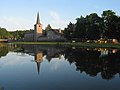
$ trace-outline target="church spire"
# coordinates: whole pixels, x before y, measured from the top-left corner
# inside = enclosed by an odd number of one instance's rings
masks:
[[[36,24],[40,24],[39,12],[37,14],[37,19]]]

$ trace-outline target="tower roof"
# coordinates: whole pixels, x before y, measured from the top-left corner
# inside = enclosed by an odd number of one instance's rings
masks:
[[[40,24],[39,12],[37,14],[37,19],[36,24]]]

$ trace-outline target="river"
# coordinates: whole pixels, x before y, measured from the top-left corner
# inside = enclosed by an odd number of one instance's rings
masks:
[[[0,45],[0,90],[120,90],[120,51],[119,49],[109,48],[86,48],[66,47],[61,47],[49,45],[10,45],[4,44],[6,45]]]

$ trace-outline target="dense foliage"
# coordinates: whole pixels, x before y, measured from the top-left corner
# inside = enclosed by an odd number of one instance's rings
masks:
[[[12,31],[8,31],[4,28],[1,28],[0,26],[0,39],[6,39],[19,40],[25,37],[24,36],[25,33],[31,31],[29,30],[22,30]]]
[[[43,29],[43,34],[46,35],[48,31],[52,29],[51,25],[49,23],[45,29],[44,31]]]
[[[31,31],[29,30],[18,30],[16,31],[11,31],[10,33],[16,41],[17,40],[24,38],[24,35],[25,33]]]
[[[117,16],[116,13],[111,10],[106,10],[105,12],[104,10],[101,16],[101,17],[96,14],[97,13],[93,13],[89,15],[88,15],[85,17],[81,16],[81,17],[76,19],[77,22],[74,24],[70,22],[68,26],[67,27],[66,29],[65,27],[64,36],[69,40],[73,39],[82,40],[96,40],[101,38],[110,39],[114,39],[112,38],[119,40],[120,40],[120,16]]]
[[[0,26],[0,39],[5,39],[12,38],[12,36],[5,28],[1,28]]]

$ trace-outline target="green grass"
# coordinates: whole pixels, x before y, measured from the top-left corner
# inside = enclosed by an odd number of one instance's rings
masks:
[[[12,42],[8,44],[42,44],[51,45],[49,44],[55,45],[61,42]]]
[[[8,44],[33,44],[46,45],[60,45],[66,47],[74,47],[72,46],[77,47],[90,47],[93,48],[91,47],[96,48],[120,48],[120,43],[116,44],[109,43],[105,44],[91,43],[83,43],[77,42],[77,43],[63,42],[13,42]]]
[[[70,44],[70,46],[82,47],[86,47],[97,48],[120,48],[120,44],[114,44],[110,43],[104,44],[92,43],[73,43],[75,44]]]

